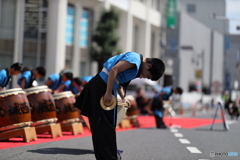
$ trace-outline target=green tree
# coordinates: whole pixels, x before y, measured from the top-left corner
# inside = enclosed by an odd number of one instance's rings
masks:
[[[102,64],[110,57],[117,54],[121,53],[120,49],[117,46],[117,42],[118,44],[119,37],[116,32],[117,27],[118,28],[119,16],[118,12],[115,9],[111,8],[110,10],[104,10],[101,15],[100,19],[97,24],[97,26],[92,36],[91,56],[92,59],[98,61],[98,66],[99,72],[102,68]]]

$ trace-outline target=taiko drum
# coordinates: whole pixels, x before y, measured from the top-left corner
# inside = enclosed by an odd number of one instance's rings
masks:
[[[59,122],[62,124],[72,123],[80,121],[79,120],[79,116],[80,114],[78,109],[74,106],[75,100],[75,95],[70,91],[67,91],[59,93],[53,95],[53,96],[55,103],[57,111],[57,115],[58,121]]]
[[[31,113],[33,124],[34,126],[39,125],[45,124],[54,123],[57,121],[56,113],[56,109],[53,97],[51,93],[51,91],[47,86],[43,85],[43,86],[32,87],[25,90],[30,104],[31,109]]]
[[[29,102],[24,91],[20,88],[12,88],[14,89],[9,89],[1,91],[0,94],[0,132],[12,129],[14,129],[29,126],[30,126],[31,122],[31,118],[30,107]]]

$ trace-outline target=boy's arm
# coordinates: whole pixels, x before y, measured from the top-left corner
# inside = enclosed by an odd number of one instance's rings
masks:
[[[115,66],[113,66],[109,72],[107,83],[107,87],[104,97],[104,102],[109,103],[111,102],[112,96],[112,91],[114,83],[118,74],[119,73],[130,68],[134,67],[134,64],[130,63],[126,61],[122,60],[123,61],[119,61]]]

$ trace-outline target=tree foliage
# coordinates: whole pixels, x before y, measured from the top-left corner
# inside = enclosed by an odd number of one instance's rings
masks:
[[[103,62],[108,58],[121,52],[120,49],[117,48],[117,44],[119,39],[119,37],[116,32],[117,27],[118,29],[119,16],[118,12],[114,9],[112,8],[109,10],[104,10],[101,15],[100,19],[97,24],[97,26],[92,36],[92,40],[91,55],[92,59],[97,61],[101,64]]]

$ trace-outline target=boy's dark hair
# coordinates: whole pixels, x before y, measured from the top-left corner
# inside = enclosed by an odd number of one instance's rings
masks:
[[[66,72],[62,74],[66,76],[66,78],[67,78],[71,80],[73,79],[73,75],[72,72]]]
[[[152,76],[152,80],[155,81],[156,81],[164,74],[165,70],[165,65],[163,61],[157,58],[146,58],[146,62],[151,64],[153,66],[149,69],[148,70]]]
[[[23,64],[18,62],[13,64],[12,64],[10,68],[12,68],[18,71],[22,72],[23,70]]]
[[[44,67],[40,66],[35,69],[36,70],[37,70],[39,74],[43,76],[43,78],[46,74],[46,69]]]
[[[183,89],[180,87],[176,87],[177,92],[181,95],[183,93]]]
[[[82,84],[82,82],[80,78],[77,77],[72,80],[79,86],[83,85]]]

